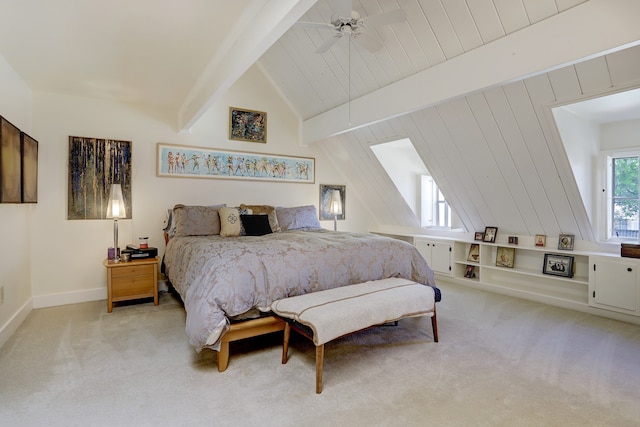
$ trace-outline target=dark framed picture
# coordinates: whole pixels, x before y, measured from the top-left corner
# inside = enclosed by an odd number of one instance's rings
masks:
[[[518,245],[518,237],[516,236],[509,236],[508,238],[508,242],[509,244]]]
[[[21,176],[22,178],[21,161],[21,133],[19,129],[4,118],[0,116],[0,203],[21,203],[22,199]]]
[[[573,250],[574,248],[574,244],[575,236],[572,234],[560,234],[558,240],[558,250]]]
[[[319,203],[320,207],[319,214],[319,220],[332,220],[337,216],[336,220],[344,220],[346,216],[345,214],[346,210],[345,202],[346,202],[346,185],[332,185],[320,184]],[[340,201],[339,209],[340,213],[335,214],[331,212],[333,197],[339,197]],[[339,193],[335,193],[336,190]]]
[[[38,156],[38,142],[23,132],[21,134],[21,140],[22,182],[22,203],[37,203],[37,196]]]
[[[267,143],[267,113],[265,112],[230,107],[229,117],[229,139],[250,142],[263,143]]]
[[[509,247],[498,247],[496,254],[496,266],[503,267],[514,268],[515,248]]]
[[[545,235],[537,234],[535,237],[535,246],[540,247],[544,247],[546,244],[546,237]]]
[[[479,262],[479,258],[480,254],[479,244],[471,244],[470,247],[467,259],[467,261],[472,262]]]
[[[559,276],[569,278],[573,278],[574,264],[574,256],[569,256],[553,254],[546,253],[544,257],[543,273],[546,274]]]
[[[485,242],[493,243],[497,240],[496,239],[498,228],[496,227],[486,227],[485,230],[483,238],[484,243]]]
[[[474,240],[479,241],[483,241],[484,239],[484,233],[482,232],[475,232],[475,236]]]
[[[467,278],[474,278],[476,277],[475,272],[475,266],[471,265],[467,265],[465,271],[464,277]]]

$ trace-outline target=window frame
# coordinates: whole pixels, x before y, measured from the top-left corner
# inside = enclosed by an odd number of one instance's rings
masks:
[[[602,196],[598,203],[598,210],[600,220],[598,225],[598,229],[601,241],[610,242],[638,241],[638,238],[613,236],[614,221],[613,214],[614,191],[613,176],[613,159],[635,157],[640,158],[640,148],[635,148],[631,149],[608,150],[600,152],[600,159],[598,163],[601,167],[600,180],[599,185],[595,188]],[[639,170],[638,183],[638,199],[640,204],[640,172]]]

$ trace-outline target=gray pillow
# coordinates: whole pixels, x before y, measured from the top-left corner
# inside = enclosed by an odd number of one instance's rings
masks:
[[[179,204],[174,206],[172,223],[175,223],[175,236],[189,236],[212,235],[220,234],[220,221],[218,209],[226,206],[225,204],[210,206],[187,206]]]
[[[309,205],[305,206],[301,206],[288,208],[282,207],[276,207],[276,214],[278,223],[282,231],[304,229],[319,229],[321,226],[319,221],[316,207],[313,205]]]

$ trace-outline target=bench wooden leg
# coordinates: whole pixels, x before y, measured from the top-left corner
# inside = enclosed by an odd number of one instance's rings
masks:
[[[288,360],[288,349],[289,345],[290,333],[291,328],[289,323],[287,322],[286,321],[284,328],[283,348],[282,357],[282,364],[286,364]]]
[[[432,328],[433,330],[434,342],[438,342],[438,335],[437,320],[436,316],[435,307],[434,308],[434,313],[432,317],[431,318]]]
[[[316,346],[316,393],[319,394],[322,392],[323,384],[323,378],[322,380],[323,372],[323,368],[324,348],[324,344]]]

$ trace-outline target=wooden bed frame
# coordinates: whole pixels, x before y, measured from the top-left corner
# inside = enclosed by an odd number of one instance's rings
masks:
[[[260,317],[262,318],[253,319],[231,324],[229,329],[221,338],[221,345],[218,354],[218,371],[223,372],[227,369],[229,360],[229,344],[230,342],[284,330],[285,326],[285,321],[274,316]]]
[[[266,316],[255,319],[251,319],[231,324],[229,330],[221,338],[221,345],[218,354],[218,371],[223,372],[227,369],[229,361],[229,343],[235,341],[279,331],[284,331],[285,325],[284,321],[274,316]],[[164,234],[165,246],[169,240],[166,231]]]

